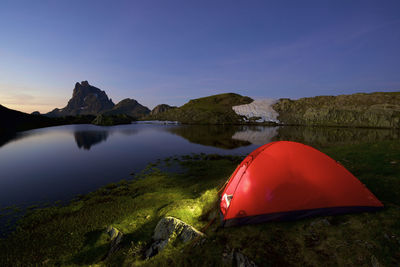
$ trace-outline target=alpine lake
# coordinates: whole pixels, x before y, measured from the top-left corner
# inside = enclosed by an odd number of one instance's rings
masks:
[[[67,202],[75,197],[95,190],[100,187],[123,180],[131,180],[149,164],[193,154],[246,155],[258,147],[271,141],[284,140],[295,141],[307,144],[319,149],[334,146],[346,146],[347,144],[372,143],[388,140],[400,140],[399,130],[391,129],[348,128],[289,126],[221,125],[183,125],[141,122],[124,125],[105,127],[90,125],[70,125],[44,128],[21,132],[9,139],[1,140],[0,149],[0,229],[8,229],[28,209],[48,206],[54,203]],[[169,164],[163,165],[168,169]]]

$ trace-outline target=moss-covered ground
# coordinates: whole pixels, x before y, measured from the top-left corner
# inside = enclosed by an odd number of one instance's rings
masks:
[[[163,252],[148,260],[143,258],[144,251],[151,241],[152,233],[159,219],[165,216],[174,216],[201,230],[208,223],[210,212],[216,209],[217,192],[241,160],[240,156],[194,155],[178,158],[170,158],[151,165],[133,180],[109,185],[73,201],[69,205],[52,207],[33,211],[20,221],[16,231],[4,239],[0,239],[0,266],[60,265],[67,266],[85,265],[116,266],[227,266],[233,264],[229,257],[232,250],[239,251],[260,266],[400,266],[400,143],[395,141],[374,143],[324,147],[322,151],[339,161],[361,180],[385,204],[385,209],[379,212],[314,218],[292,222],[279,222],[220,229],[217,222],[205,230],[208,239],[200,245],[182,244],[169,245]],[[120,249],[109,257],[106,257],[110,243],[105,230],[110,224],[124,233]],[[180,164],[179,172],[161,171],[162,166]]]

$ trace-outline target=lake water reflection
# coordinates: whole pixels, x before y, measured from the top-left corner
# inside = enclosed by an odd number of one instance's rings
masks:
[[[290,140],[302,142],[317,147],[362,142],[372,142],[389,139],[399,139],[399,131],[387,129],[362,129],[340,128],[304,127],[224,126],[216,126],[145,124],[136,124],[107,127],[88,125],[71,125],[38,129],[20,133],[9,139],[3,138],[0,144],[0,208],[12,205],[27,206],[40,202],[50,202],[58,200],[68,200],[79,194],[84,194],[106,184],[124,179],[132,179],[129,173],[141,171],[148,163],[170,156],[194,153],[247,154],[261,145],[276,140]]]

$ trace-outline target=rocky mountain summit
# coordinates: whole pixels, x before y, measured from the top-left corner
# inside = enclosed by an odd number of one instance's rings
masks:
[[[81,83],[77,82],[74,88],[72,97],[68,102],[67,106],[61,109],[57,108],[45,115],[51,117],[82,116],[80,115],[94,115],[98,117],[91,123],[99,125],[111,125],[129,123],[133,120],[136,120],[150,113],[150,110],[133,99],[127,98],[121,101],[116,106],[113,102],[112,99],[108,97],[106,93],[98,88],[91,85],[86,81],[82,81]]]
[[[108,98],[107,94],[103,91],[98,88],[91,85],[86,81],[82,81],[81,83],[77,82],[74,88],[72,97],[69,101],[66,107],[59,109],[55,109],[47,114],[47,116],[54,117],[68,116],[85,115],[96,115],[102,112],[113,108],[114,104],[112,100]]]

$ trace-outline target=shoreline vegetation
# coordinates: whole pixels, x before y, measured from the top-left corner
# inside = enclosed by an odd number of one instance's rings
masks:
[[[166,158],[150,164],[132,180],[108,185],[86,195],[80,196],[67,204],[32,210],[18,222],[16,230],[0,241],[0,266],[48,265],[147,266],[225,266],[230,266],[238,261],[238,254],[258,265],[287,266],[319,266],[328,264],[334,266],[398,266],[400,262],[400,142],[387,140],[378,142],[316,147],[342,164],[359,179],[386,206],[381,212],[319,217],[291,222],[278,222],[229,228],[218,228],[218,192],[243,157],[200,154]],[[148,260],[144,254],[151,244],[153,232],[161,218],[172,216],[204,232],[206,237],[201,243],[194,241],[187,243],[175,241],[167,245],[163,251]],[[111,225],[123,234],[117,249],[110,254],[111,241],[107,231]],[[204,229],[213,218],[217,222]]]

